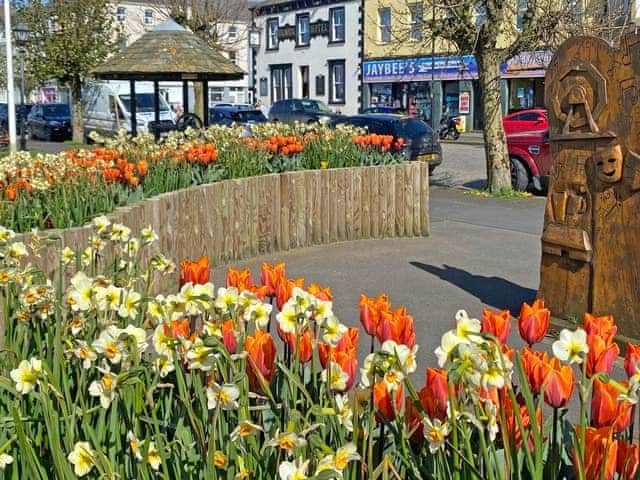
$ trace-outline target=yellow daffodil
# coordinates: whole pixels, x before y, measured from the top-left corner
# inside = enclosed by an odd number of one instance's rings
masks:
[[[72,262],[75,258],[75,252],[71,249],[69,247],[65,247],[62,252],[61,257],[61,262],[65,265],[67,265]]]
[[[214,463],[215,467],[220,468],[226,468],[227,466],[227,459],[226,455],[222,452],[217,450],[214,454]]]

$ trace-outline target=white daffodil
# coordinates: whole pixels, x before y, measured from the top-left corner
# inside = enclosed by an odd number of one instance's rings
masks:
[[[348,443],[336,450],[335,455],[328,455],[321,459],[316,470],[316,475],[322,471],[331,470],[341,473],[346,467],[350,461],[357,461],[361,458],[357,451],[356,445],[352,443]]]
[[[129,443],[132,452],[137,461],[142,461],[141,446],[141,442],[132,431],[127,431],[127,440]]]
[[[255,321],[257,327],[262,328],[262,329],[266,328],[269,322],[272,309],[272,305],[257,301],[259,302],[253,302],[246,312],[247,320],[251,320]]]
[[[13,463],[14,459],[12,456],[4,452],[0,453],[0,469],[5,470],[6,466],[12,463]]]
[[[417,368],[416,357],[418,349],[418,345],[416,345],[410,350],[405,344],[398,344],[392,340],[387,340],[382,344],[381,350],[393,356],[395,356],[399,364],[403,369],[405,373],[409,374],[415,372]]]
[[[81,254],[80,259],[83,266],[88,267],[92,262],[94,258],[94,252],[92,248],[90,247],[86,247],[84,251]]]
[[[152,258],[151,263],[154,269],[164,274],[168,274],[172,273],[175,269],[175,263],[168,259],[162,255],[157,255]]]
[[[238,407],[239,388],[233,384],[228,384],[220,385],[214,382],[213,386],[206,389],[207,403],[207,409],[214,409],[219,406],[224,410],[232,410]]]
[[[155,351],[158,355],[171,357],[174,349],[175,339],[171,336],[167,334],[168,326],[163,324],[159,324],[156,328],[152,337],[152,343]]]
[[[311,314],[310,309],[315,303],[315,297],[303,289],[299,287],[293,287],[291,295],[291,300],[297,308],[299,312],[304,312],[309,315]]]
[[[349,379],[349,375],[345,372],[344,372],[339,364],[334,362],[330,362],[329,368],[322,371],[321,376],[322,381],[329,384],[329,388],[336,391],[342,391],[346,390],[347,383]]]
[[[28,252],[23,242],[15,242],[11,244],[8,252],[10,257],[14,259],[20,260],[28,256]]]
[[[142,240],[144,245],[149,245],[153,243],[159,239],[159,238],[155,231],[154,231],[150,225],[147,227],[142,229],[140,233]]]
[[[375,359],[376,355],[373,353],[371,353],[366,356],[364,361],[363,366],[360,370],[361,378],[361,382],[363,387],[369,387],[372,385],[375,371]]]
[[[127,241],[125,245],[123,245],[123,249],[124,253],[130,257],[135,257],[139,251],[140,247],[140,243],[138,239],[134,238],[132,238]]]
[[[104,249],[105,245],[105,241],[99,236],[95,235],[91,237],[89,241],[91,249],[95,252],[100,252]]]
[[[163,295],[158,295],[154,300],[148,303],[148,307],[147,311],[150,316],[156,321],[160,321],[164,320],[165,316],[165,310],[164,305],[165,299]]]
[[[123,297],[123,289],[110,284],[109,286],[104,289],[104,309],[107,309],[111,311],[117,311],[120,307]]]
[[[113,224],[112,226],[110,239],[113,241],[127,242],[129,239],[131,233],[131,229],[121,224]]]
[[[267,446],[277,447],[281,449],[289,452],[295,448],[307,446],[307,440],[293,432],[284,432],[286,433],[281,433],[270,439],[264,444]]]
[[[562,361],[567,361],[570,363],[576,363],[580,364],[583,360],[588,352],[587,337],[585,330],[579,328],[574,331],[563,329],[560,334],[559,339],[553,343],[552,348],[555,357]]]
[[[304,480],[308,479],[307,473],[310,461],[310,460],[303,461],[299,458],[294,462],[284,461],[279,465],[278,470],[279,475],[281,480]]]
[[[233,287],[227,288],[222,287],[218,289],[216,300],[214,304],[215,308],[222,311],[226,311],[232,306],[236,305],[238,301],[238,296],[239,294],[237,288]]]
[[[211,307],[211,302],[214,297],[214,286],[212,282],[208,282],[204,284],[198,284],[193,286],[193,294],[198,297],[197,302],[199,303],[202,310],[209,310]]]
[[[95,452],[91,449],[91,445],[87,442],[77,442],[74,446],[74,450],[68,454],[68,461],[74,465],[74,471],[77,476],[81,477],[89,473],[95,465]]]
[[[0,226],[0,242],[6,242],[9,240],[13,239],[15,236],[15,232],[2,226]]]
[[[132,290],[128,290],[123,293],[123,299],[118,309],[118,315],[123,318],[135,319],[138,313],[138,305],[141,298],[140,294]]]
[[[137,351],[139,355],[146,351],[148,347],[147,334],[145,330],[130,324],[121,332],[125,334],[135,342]]]
[[[322,325],[326,320],[334,316],[332,308],[332,301],[321,300],[316,298],[314,301],[314,310],[315,320],[318,324]]]
[[[94,349],[89,346],[86,341],[80,340],[76,341],[77,346],[73,351],[75,356],[82,361],[82,365],[83,369],[87,369],[91,368],[93,362],[97,359],[97,355]]]
[[[147,460],[152,469],[158,471],[162,462],[161,458],[157,449],[154,442],[150,440],[149,447],[147,453]]]
[[[66,247],[62,250],[61,255],[61,262],[65,265],[67,265],[72,262],[75,258],[75,252],[71,249],[72,248]]]
[[[283,307],[282,311],[279,312],[276,316],[276,320],[281,330],[285,333],[295,333],[298,323],[298,316],[295,307],[288,302]]]
[[[456,314],[456,336],[460,339],[461,343],[466,343],[477,342],[480,337],[475,334],[479,334],[481,330],[481,322],[477,319],[473,318],[469,318],[467,312],[464,310],[459,310]]]
[[[122,331],[114,325],[110,325],[100,333],[99,337],[92,343],[92,347],[100,354],[104,355],[112,364],[116,364],[120,362],[123,354],[124,346],[120,338]]]
[[[230,439],[235,442],[239,437],[245,437],[256,434],[264,431],[262,427],[258,425],[245,420],[241,422],[233,431],[230,435]]]
[[[175,371],[175,365],[172,357],[163,355],[159,355],[154,361],[154,371],[158,372],[161,378],[166,377],[171,372]]]
[[[449,434],[450,428],[447,422],[443,423],[438,419],[431,420],[426,416],[423,421],[424,428],[423,429],[424,435],[429,443],[429,449],[432,454],[436,453],[440,449],[444,449],[447,435]]]
[[[34,389],[42,373],[42,363],[40,359],[32,358],[29,360],[22,360],[16,369],[13,370],[9,373],[12,379],[16,384],[16,391],[24,395],[25,395]]]
[[[197,338],[193,344],[191,345],[186,354],[186,358],[189,362],[189,370],[198,369],[204,371],[208,371],[212,369],[214,361],[215,360],[212,348],[205,346],[201,338]]]
[[[347,394],[336,394],[335,397],[337,417],[342,426],[348,431],[351,432],[353,431],[353,411],[349,404],[349,400]]]
[[[115,398],[116,394],[117,380],[117,376],[112,374],[108,368],[104,369],[99,369],[103,374],[102,379],[94,381],[89,385],[89,395],[99,397],[102,408],[108,409],[111,403]]]
[[[348,330],[347,325],[341,324],[337,317],[331,315],[323,324],[323,336],[322,334],[323,341],[332,345],[336,345],[337,343]]]
[[[90,309],[96,292],[93,285],[93,281],[82,272],[79,272],[74,275],[70,281],[71,286],[67,294],[67,302],[73,311],[86,311]]]
[[[93,220],[93,225],[97,233],[100,234],[104,233],[106,230],[111,224],[110,220],[105,216],[103,215],[98,217]]]
[[[461,339],[456,334],[453,330],[451,330],[444,333],[441,339],[441,345],[434,351],[438,359],[438,364],[440,368],[444,368],[444,367],[447,362],[452,351],[461,343]]]

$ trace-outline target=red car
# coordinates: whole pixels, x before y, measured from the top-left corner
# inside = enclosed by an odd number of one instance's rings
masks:
[[[507,134],[507,140],[510,162],[512,188],[515,190],[524,191],[528,189],[530,185],[537,191],[546,191],[548,184],[548,178],[551,169],[552,161],[549,138],[549,130],[528,131]]]
[[[544,109],[528,109],[514,112],[503,117],[503,124],[505,132],[508,135],[512,133],[541,131],[545,131],[549,129],[547,111]]]

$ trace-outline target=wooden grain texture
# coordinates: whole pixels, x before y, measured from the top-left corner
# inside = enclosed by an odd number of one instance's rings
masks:
[[[361,223],[362,227],[361,238],[370,238],[372,235],[372,221],[371,214],[372,204],[371,176],[374,169],[372,168],[360,170],[362,187],[361,192]]]

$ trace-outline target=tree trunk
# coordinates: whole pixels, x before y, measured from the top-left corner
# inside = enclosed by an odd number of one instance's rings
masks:
[[[84,142],[84,124],[83,117],[82,98],[81,79],[78,77],[73,77],[70,82],[71,96],[71,112],[72,134],[72,138],[73,142],[82,143]]]
[[[476,54],[481,95],[481,100],[484,125],[483,131],[484,135],[487,178],[487,186],[490,192],[497,192],[506,188],[511,189],[511,179],[509,158],[505,135],[502,123],[502,116],[500,82],[500,57],[493,52],[489,51]]]
[[[194,96],[194,106],[193,111],[204,123],[203,104],[203,87],[201,82],[193,82]]]

